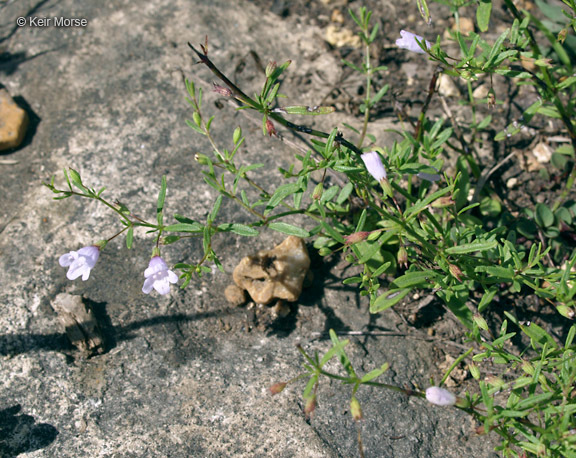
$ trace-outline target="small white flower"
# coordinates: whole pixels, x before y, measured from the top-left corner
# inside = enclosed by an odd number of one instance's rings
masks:
[[[387,175],[386,171],[384,167],[381,159],[379,155],[376,151],[371,151],[361,155],[361,159],[362,159],[370,175],[380,182],[381,180],[386,179]]]
[[[426,399],[431,403],[440,406],[450,406],[455,404],[457,399],[455,395],[449,391],[439,387],[433,386],[426,389]]]
[[[59,263],[62,267],[66,267],[70,266],[67,275],[68,280],[73,280],[81,276],[83,281],[86,281],[89,277],[91,269],[94,267],[99,257],[100,251],[99,247],[95,246],[88,246],[82,248],[77,251],[72,251],[59,257]]]
[[[416,39],[421,42],[424,41],[426,48],[429,49],[431,48],[432,44],[420,36],[404,30],[400,30],[401,38],[396,41],[396,45],[401,48],[409,50],[413,52],[420,53],[426,53],[419,45]]]
[[[167,265],[160,256],[154,256],[150,260],[148,268],[144,271],[145,281],[142,290],[145,294],[149,294],[154,288],[160,295],[167,295],[170,291],[170,283],[174,284],[178,282],[178,276],[173,271],[169,270]]]

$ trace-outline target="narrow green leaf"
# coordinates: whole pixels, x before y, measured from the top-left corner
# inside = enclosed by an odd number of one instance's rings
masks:
[[[431,270],[421,271],[407,272],[403,275],[397,278],[392,282],[391,286],[395,289],[410,288],[420,286],[428,286],[435,278],[440,277],[438,273]]]
[[[500,266],[477,266],[474,271],[478,273],[483,272],[494,278],[488,278],[492,282],[500,280],[513,280],[515,276],[513,269],[510,267],[508,268]]]
[[[278,113],[291,114],[300,115],[320,115],[333,113],[335,110],[335,108],[331,106],[289,106],[285,107],[278,107],[271,111]]]
[[[231,232],[235,233],[239,235],[251,237],[258,236],[259,232],[255,229],[251,227],[242,224],[236,223],[226,223],[218,226],[218,229],[223,232]]]
[[[344,350],[344,346],[349,342],[347,340],[341,341],[340,340],[333,329],[330,329],[329,332],[330,336],[333,346],[340,357],[340,361],[343,366],[348,374],[352,377],[356,377],[356,374],[349,359]]]
[[[387,371],[389,367],[389,363],[385,363],[379,368],[373,370],[366,374],[361,378],[360,383],[365,383],[373,380],[383,374]]]
[[[445,253],[454,255],[455,254],[465,254],[469,253],[486,251],[495,248],[499,243],[495,240],[490,241],[477,241],[470,243],[450,247],[445,250]]]
[[[269,212],[280,204],[286,197],[299,191],[300,187],[298,183],[285,183],[287,184],[280,185],[269,200],[266,206],[266,211]]]
[[[267,226],[271,229],[284,234],[298,236],[296,237],[306,238],[310,236],[309,232],[304,229],[297,227],[287,223],[281,222],[272,222]]]
[[[553,348],[557,348],[558,345],[551,335],[546,332],[543,328],[539,326],[534,323],[530,323],[526,325],[519,323],[519,326],[524,333],[531,339],[532,347],[536,350],[540,349],[547,345]]]
[[[406,219],[418,215],[422,211],[435,200],[452,191],[451,187],[447,187],[439,190],[429,195],[424,199],[417,202],[406,211],[405,216]]]
[[[480,0],[476,13],[477,23],[480,31],[485,32],[488,30],[489,25],[492,6],[491,0]]]
[[[131,249],[133,244],[133,226],[132,226],[128,229],[126,237],[126,245],[128,249]]]
[[[157,205],[157,220],[159,225],[162,225],[163,219],[163,211],[165,200],[167,187],[166,180],[166,176],[162,176],[161,185],[161,189],[158,196]]]
[[[498,288],[497,288],[493,286],[487,290],[482,297],[479,304],[478,305],[478,310],[480,313],[484,311],[488,306],[498,291]]]
[[[409,287],[405,289],[392,289],[387,291],[378,297],[376,299],[370,306],[370,313],[377,313],[385,310],[393,306],[402,300],[411,290]]]
[[[222,203],[223,197],[222,195],[219,195],[216,200],[214,204],[213,208],[209,217],[210,222],[214,221],[218,213]]]
[[[506,29],[498,38],[494,44],[492,48],[486,63],[483,65],[483,69],[489,68],[493,63],[500,52],[503,43],[509,33],[510,29]]]

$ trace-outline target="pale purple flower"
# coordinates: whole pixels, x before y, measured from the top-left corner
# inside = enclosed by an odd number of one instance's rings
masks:
[[[361,155],[361,159],[362,159],[367,169],[371,176],[375,178],[379,182],[387,177],[387,174],[381,159],[377,151],[371,151]]]
[[[443,388],[433,386],[426,389],[426,399],[431,403],[440,406],[450,406],[455,404],[457,399],[455,395],[449,391]]]
[[[59,264],[63,267],[69,267],[67,274],[68,280],[73,280],[81,276],[83,281],[86,281],[89,277],[91,269],[94,267],[99,257],[100,251],[99,247],[95,245],[84,247],[76,251],[72,251],[59,257]]]
[[[160,256],[153,256],[150,261],[148,268],[144,271],[145,281],[142,290],[145,294],[149,294],[154,288],[160,295],[165,295],[169,293],[170,289],[170,283],[174,284],[178,282],[178,276],[173,271],[169,270],[167,265]]]
[[[404,30],[400,30],[401,38],[396,41],[396,45],[401,48],[409,50],[413,52],[420,53],[426,53],[419,45],[416,39],[421,42],[424,41],[426,49],[430,49],[432,44],[420,36]]]

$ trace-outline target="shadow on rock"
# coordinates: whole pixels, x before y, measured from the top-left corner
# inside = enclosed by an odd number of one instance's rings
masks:
[[[138,337],[133,332],[139,329],[172,323],[183,323],[221,316],[226,312],[220,309],[204,313],[164,315],[137,321],[121,326],[115,326],[109,325],[109,319],[106,314],[101,303],[97,303],[96,312],[99,317],[104,316],[104,331],[109,339],[105,348],[107,353],[120,341],[126,341]],[[27,352],[40,350],[49,351],[69,351],[74,348],[67,337],[66,333],[56,333],[39,334],[29,333],[17,333],[0,335],[0,356],[13,356]]]
[[[29,452],[33,452],[44,448],[51,444],[59,433],[55,427],[49,424],[43,423],[36,424],[34,417],[26,414],[20,414],[21,406],[17,403],[16,405],[0,410],[0,456],[5,457],[10,457]]]

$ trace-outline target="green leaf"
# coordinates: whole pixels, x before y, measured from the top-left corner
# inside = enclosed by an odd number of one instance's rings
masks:
[[[272,222],[267,226],[271,229],[288,235],[292,235],[303,238],[306,238],[310,236],[309,232],[304,229],[297,227],[287,223],[281,222]]]
[[[500,266],[478,266],[473,270],[478,273],[483,272],[494,278],[488,279],[492,282],[497,281],[502,279],[505,280],[514,280],[515,274],[511,266],[508,268]]]
[[[392,289],[387,291],[383,294],[376,298],[376,299],[370,306],[370,313],[377,313],[385,310],[393,306],[402,300],[411,290],[410,287],[405,289]]]
[[[379,368],[373,370],[366,374],[361,378],[360,383],[364,383],[369,382],[373,380],[383,374],[387,371],[389,367],[389,363],[385,363]]]
[[[448,193],[452,190],[450,186],[449,187],[443,188],[429,195],[424,199],[417,202],[406,211],[405,215],[404,215],[407,220],[409,217],[414,216],[418,214],[423,210],[432,202],[439,198]]]
[[[162,225],[163,219],[163,210],[165,201],[167,185],[166,182],[166,177],[162,175],[161,185],[161,189],[158,196],[157,205],[157,220],[159,225]]]
[[[276,190],[268,202],[266,206],[266,213],[267,213],[279,205],[286,197],[299,191],[300,187],[298,183],[287,183],[279,186]]]
[[[531,343],[534,350],[538,350],[542,348],[546,345],[553,348],[557,348],[558,345],[551,335],[546,332],[543,328],[539,326],[534,323],[530,323],[526,325],[519,323],[519,326],[524,333],[531,339]]]
[[[222,203],[223,197],[222,195],[219,195],[216,200],[214,204],[213,208],[209,217],[210,222],[214,221],[219,211],[220,207]]]
[[[492,48],[489,56],[486,63],[483,65],[482,69],[489,68],[494,62],[496,58],[499,54],[503,43],[509,33],[510,29],[506,29],[498,38],[494,44]]]
[[[340,361],[343,366],[348,374],[352,377],[356,377],[355,372],[349,359],[344,350],[344,346],[349,342],[346,340],[341,342],[333,329],[330,329],[329,332],[330,336],[333,346],[340,357]]]
[[[486,251],[494,248],[499,244],[495,239],[490,241],[476,241],[471,243],[459,245],[452,247],[447,248],[444,253],[451,254],[465,254],[469,253]]]
[[[289,106],[285,107],[280,107],[276,108],[271,112],[280,113],[300,115],[321,115],[333,113],[335,110],[335,108],[331,106]]]
[[[89,190],[83,185],[80,174],[75,170],[69,167],[67,177],[69,174],[70,180],[77,188],[78,188],[84,192],[88,194],[89,194]]]
[[[492,286],[486,291],[485,292],[481,299],[479,304],[478,305],[478,312],[483,312],[488,306],[498,291],[498,287]]]
[[[438,290],[436,293],[445,303],[448,308],[468,329],[472,329],[473,325],[473,316],[466,304],[466,302],[469,296],[469,287],[465,284],[458,284],[444,289]]]
[[[218,229],[223,232],[231,232],[235,233],[239,235],[251,237],[258,236],[259,232],[255,229],[251,227],[242,224],[236,223],[226,223],[218,226]]]
[[[132,249],[131,248],[133,244],[133,226],[131,226],[128,230],[126,237],[126,245],[128,249]]]
[[[547,227],[551,226],[554,222],[554,215],[550,208],[544,204],[538,203],[536,206],[535,219],[537,224],[541,227]]]
[[[413,287],[422,286],[428,286],[435,278],[439,277],[439,274],[431,270],[421,271],[407,272],[403,275],[397,278],[392,282],[391,286],[397,289],[409,288]]]
[[[476,17],[478,26],[481,32],[487,32],[489,25],[492,6],[491,0],[480,0],[476,13]]]
[[[339,195],[336,200],[337,205],[342,205],[348,198],[352,192],[354,188],[354,185],[350,182],[349,181],[342,189]]]

